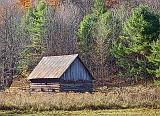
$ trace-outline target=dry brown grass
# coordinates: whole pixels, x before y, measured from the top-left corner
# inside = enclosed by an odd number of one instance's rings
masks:
[[[7,110],[11,109],[18,110],[42,111],[59,110],[75,110],[92,109],[96,110],[99,109],[108,109],[129,108],[160,108],[160,88],[146,87],[141,86],[137,87],[132,87],[114,88],[110,89],[106,88],[102,88],[101,91],[103,92],[97,92],[92,94],[86,93],[32,93],[31,95],[27,92],[22,91],[6,92],[1,92],[0,95],[0,109],[3,110]]]

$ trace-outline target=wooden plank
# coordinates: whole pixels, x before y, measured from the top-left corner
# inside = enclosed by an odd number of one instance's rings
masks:
[[[62,81],[60,82],[70,81],[68,82],[73,81],[77,82],[75,81],[81,81],[79,80],[84,81],[91,82],[92,81],[92,77],[86,68],[80,60],[78,57],[67,70],[63,75],[62,75],[60,80]]]
[[[59,85],[59,83],[31,83],[31,85]]]
[[[58,87],[54,86],[29,86],[32,88],[61,88],[57,86]]]
[[[60,87],[60,85],[29,85],[31,86],[44,87],[51,87],[49,86],[54,87]]]
[[[71,83],[73,84],[67,84],[69,83],[65,84],[64,83],[62,84],[61,85],[60,89],[61,87],[61,91],[71,91],[84,92],[89,91],[87,92],[92,92],[93,90],[93,84],[91,83],[79,83],[75,84]]]

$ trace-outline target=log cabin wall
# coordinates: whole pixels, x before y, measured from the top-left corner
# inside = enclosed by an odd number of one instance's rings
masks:
[[[31,81],[30,86],[31,91],[36,91],[39,92],[37,91],[48,92],[59,92],[60,90],[60,86],[59,79],[53,79],[55,78],[51,79],[33,79],[29,81]]]

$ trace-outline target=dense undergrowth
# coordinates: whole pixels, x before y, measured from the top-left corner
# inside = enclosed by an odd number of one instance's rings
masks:
[[[1,92],[0,95],[0,109],[2,110],[6,110],[37,111],[41,111],[62,110],[72,111],[79,110],[90,110],[111,109],[118,109],[139,108],[150,108],[159,109],[160,107],[160,88],[151,87],[135,86],[137,87],[132,87],[112,88],[103,88],[102,87],[101,92],[96,92],[92,94],[88,93],[34,93],[30,94],[27,92],[17,91],[13,91]]]

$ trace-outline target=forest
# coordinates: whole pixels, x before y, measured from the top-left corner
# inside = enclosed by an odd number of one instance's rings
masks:
[[[158,0],[96,0],[89,0],[80,1],[74,0],[31,0],[1,0],[0,7],[1,13],[0,22],[0,61],[1,87],[5,87],[10,86],[12,79],[18,75],[21,75],[25,77],[31,72],[43,56],[49,56],[71,54],[78,53],[96,79],[98,85],[103,85],[115,82],[115,84],[122,82],[132,84],[139,82],[145,83],[148,81],[153,82],[158,85],[159,83],[158,78],[160,74],[159,38],[160,28],[159,16],[160,4]]]
[[[155,94],[150,94],[150,91],[155,91],[159,90],[158,86],[160,86],[160,11],[160,4],[159,0],[0,0],[0,90],[4,90],[11,86],[13,80],[20,77],[23,78],[27,78],[28,76],[38,63],[44,56],[51,56],[73,54],[78,54],[95,78],[95,87],[112,87],[112,90],[117,92],[116,95],[123,99],[122,101],[117,97],[109,96],[119,100],[115,103],[116,100],[109,103],[106,101],[110,98],[106,97],[102,92],[97,95],[79,95],[82,97],[86,96],[82,105],[79,101],[78,96],[73,93],[71,96],[78,100],[73,102],[77,104],[75,109],[106,109],[111,107],[116,108],[155,107],[160,109],[160,101],[158,100],[159,92],[155,92]],[[64,110],[71,110],[74,106],[71,102],[68,107],[64,107],[67,102],[64,103],[56,99],[65,99],[58,95],[54,99],[54,103],[50,103],[54,107],[46,106],[47,111],[51,109]],[[135,85],[139,86],[140,83],[145,86],[139,88],[142,93],[138,94],[138,89],[126,88],[127,92],[119,90],[121,88],[125,86],[129,87]],[[35,107],[30,101],[28,104],[28,108],[38,110],[38,106],[42,108],[40,104]],[[52,100],[52,95],[42,96],[43,102],[49,104],[49,102],[44,100],[49,96]],[[28,109],[25,107],[26,101],[23,103],[16,102],[20,104],[12,109],[21,106],[25,109]],[[137,99],[128,96],[134,92],[137,93]],[[31,96],[32,100],[35,98],[35,104],[39,102],[39,97]],[[143,92],[149,96],[143,101],[142,99],[144,95]],[[87,97],[96,99],[92,101],[87,101],[87,99]],[[14,102],[12,98],[8,98],[13,106]],[[154,88],[146,88],[149,84]],[[27,95],[24,94],[24,98],[29,99]],[[10,108],[7,104],[3,106]],[[128,102],[124,100],[126,98],[128,98]],[[113,88],[118,86],[117,90]],[[102,90],[97,89],[104,92],[105,88]],[[4,95],[0,96],[5,99]],[[104,102],[99,102],[99,99]],[[88,105],[84,104],[87,102]]]

